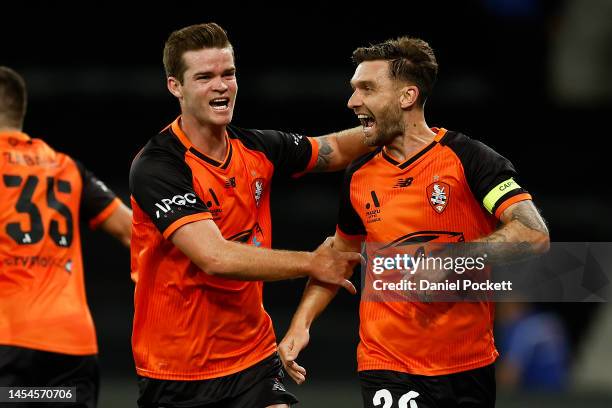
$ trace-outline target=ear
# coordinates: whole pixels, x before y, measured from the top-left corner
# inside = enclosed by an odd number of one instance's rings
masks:
[[[400,107],[403,109],[408,109],[415,106],[419,96],[419,92],[418,87],[414,86],[407,86],[402,88],[400,92]]]
[[[182,86],[180,82],[177,78],[171,76],[167,78],[167,87],[170,93],[179,99],[183,98],[182,97]]]

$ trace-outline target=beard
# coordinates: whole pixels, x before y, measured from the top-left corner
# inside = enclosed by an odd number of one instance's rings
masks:
[[[365,138],[365,144],[369,146],[384,146],[389,144],[398,136],[403,134],[405,129],[402,116],[402,111],[399,107],[391,106],[392,107],[387,107],[377,115],[376,124],[376,131],[372,136]]]

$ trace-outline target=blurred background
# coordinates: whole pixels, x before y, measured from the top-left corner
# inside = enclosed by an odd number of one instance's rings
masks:
[[[166,89],[161,57],[164,42],[170,32],[189,24],[214,21],[225,27],[235,48],[240,90],[233,123],[246,128],[276,129],[318,135],[358,125],[353,113],[346,108],[354,66],[349,59],[354,48],[401,35],[421,36],[434,48],[440,67],[439,80],[426,107],[427,124],[460,131],[485,142],[516,164],[522,185],[530,191],[549,224],[552,241],[611,241],[609,153],[606,140],[611,134],[605,123],[612,113],[612,1],[471,0],[459,2],[417,2],[334,5],[328,2],[301,2],[277,8],[262,2],[245,7],[231,2],[213,6],[206,2],[157,5],[91,2],[86,7],[36,3],[19,7],[2,5],[0,63],[23,73],[30,90],[25,132],[44,139],[54,147],[78,158],[128,202],[127,178],[132,158],[147,141],[178,115],[178,104]],[[609,303],[499,304],[497,343],[503,356],[498,365],[499,407],[541,407],[612,407],[612,348],[612,308]],[[129,278],[129,253],[110,238],[82,228],[88,297],[98,332],[102,378],[100,407],[135,407],[136,385],[130,346],[133,285]],[[358,322],[358,298],[342,293],[313,326],[310,346],[299,360],[309,371],[309,380],[300,387],[289,386],[308,407],[360,407],[355,357]],[[334,231],[340,175],[309,175],[297,181],[275,180],[272,192],[275,247],[311,250]],[[264,297],[280,341],[298,303],[305,281],[267,284]]]

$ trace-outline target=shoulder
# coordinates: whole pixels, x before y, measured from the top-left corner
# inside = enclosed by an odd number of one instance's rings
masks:
[[[469,160],[488,159],[500,157],[501,155],[495,151],[495,150],[479,140],[470,137],[462,133],[454,131],[448,131],[444,137],[440,141],[440,145],[449,147],[462,161]]]
[[[352,161],[347,167],[345,171],[345,176],[350,178],[354,174],[358,171],[365,168],[382,150],[382,147],[376,149],[361,156]]]
[[[150,169],[160,166],[166,166],[170,165],[181,166],[185,165],[185,159],[186,147],[179,141],[177,137],[173,135],[170,128],[167,128],[149,140],[147,144],[141,149],[134,159],[131,167],[130,174],[144,172],[148,173]]]
[[[241,141],[244,146],[250,149],[261,151],[266,153],[276,149],[280,145],[289,140],[293,142],[297,145],[303,137],[302,135],[275,130],[248,129],[239,127],[230,124],[227,128],[228,136],[233,139],[237,139]]]

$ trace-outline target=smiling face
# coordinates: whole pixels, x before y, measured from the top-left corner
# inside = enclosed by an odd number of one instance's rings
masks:
[[[389,70],[389,62],[385,60],[375,60],[373,61],[364,61],[358,65],[351,81],[351,85],[354,91],[347,104],[349,108],[353,110],[362,124],[365,138],[365,143],[370,146],[381,146],[389,144],[396,137],[404,133],[403,114],[400,104],[400,93],[397,82],[390,77]]]
[[[182,57],[186,69],[182,78],[168,77],[168,88],[172,94],[178,98],[181,106],[182,114],[194,117],[203,126],[224,126],[230,123],[232,119],[237,90],[236,70],[234,62],[233,51],[231,47],[224,48],[207,48],[185,52]]]

